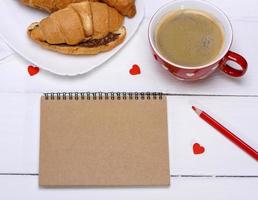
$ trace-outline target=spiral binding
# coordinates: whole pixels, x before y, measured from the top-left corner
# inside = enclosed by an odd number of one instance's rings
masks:
[[[67,93],[65,92],[63,93],[46,93],[44,94],[45,100],[162,100],[164,95],[163,93],[149,93],[151,92],[143,93],[134,92],[136,93],[129,92],[131,93],[121,92],[116,92],[118,93],[112,92],[108,93],[100,92],[93,93],[89,92],[71,92]]]

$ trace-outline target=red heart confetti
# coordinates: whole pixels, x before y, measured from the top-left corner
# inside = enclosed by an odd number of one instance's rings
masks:
[[[40,70],[39,67],[36,67],[31,65],[29,66],[28,67],[28,73],[31,75],[29,76],[33,76],[39,73]]]
[[[133,75],[137,75],[141,74],[141,70],[139,66],[136,64],[134,64],[130,70],[130,74]]]
[[[198,143],[195,143],[193,146],[193,153],[196,155],[203,154],[205,152],[205,148]]]

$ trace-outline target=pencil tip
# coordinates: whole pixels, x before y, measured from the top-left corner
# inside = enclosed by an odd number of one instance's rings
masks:
[[[202,112],[203,111],[198,108],[194,106],[192,106],[192,109],[199,115],[201,115]]]
[[[192,108],[195,112],[196,111],[196,107],[194,106],[192,106]]]

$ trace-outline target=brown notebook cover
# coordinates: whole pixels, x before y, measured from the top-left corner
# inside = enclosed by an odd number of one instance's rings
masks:
[[[161,99],[154,99],[152,95],[149,99],[145,98],[133,99],[126,98],[120,99],[115,98],[103,99],[90,97],[90,100],[82,97],[70,99],[62,96],[59,101],[56,96],[52,99],[41,98],[41,126],[40,149],[40,169],[39,184],[44,187],[91,186],[166,186],[170,184],[168,144],[167,111],[167,101],[165,96]]]

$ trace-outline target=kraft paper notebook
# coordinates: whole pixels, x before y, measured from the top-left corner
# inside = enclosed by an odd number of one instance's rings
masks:
[[[41,100],[41,126],[40,149],[40,168],[39,185],[45,187],[93,186],[166,186],[170,184],[168,145],[167,104],[166,97],[162,95],[150,94],[102,94],[76,93],[74,94],[46,94]]]

